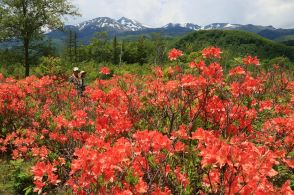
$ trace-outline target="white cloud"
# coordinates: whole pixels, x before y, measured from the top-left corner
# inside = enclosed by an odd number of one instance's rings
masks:
[[[216,22],[224,22],[246,24],[272,25],[276,27],[290,28],[294,28],[294,0],[72,0],[79,8],[83,18],[78,18],[69,20],[70,23],[75,23],[101,16],[106,16],[118,19],[119,17],[123,16],[137,20],[150,26],[162,26],[169,22],[192,22],[200,25],[204,25]]]

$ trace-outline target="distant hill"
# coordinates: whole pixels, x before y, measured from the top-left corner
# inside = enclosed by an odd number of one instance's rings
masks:
[[[274,40],[281,43],[282,43],[289,46],[294,46],[294,35],[287,35],[285,36],[280,37],[276,39]]]
[[[285,45],[294,47],[294,36],[293,38],[288,40],[282,41],[280,42]]]
[[[259,32],[258,34],[266,38],[273,40],[280,38],[284,36],[294,35],[294,29],[274,29],[276,30],[270,29],[266,29],[264,30]]]
[[[228,51],[235,56],[245,55],[249,54],[256,55],[261,58],[268,59],[274,58],[279,56],[283,56],[287,57],[294,62],[294,47],[286,46],[282,44],[266,39],[256,34],[247,32],[240,31],[226,30],[215,30],[205,31],[204,30],[191,33],[178,40],[174,45],[177,48],[181,49],[185,51],[190,50],[197,51],[202,49],[205,47],[213,45],[221,48]]]

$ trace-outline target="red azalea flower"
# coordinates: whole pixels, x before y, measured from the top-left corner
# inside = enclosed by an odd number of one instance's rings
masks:
[[[258,56],[253,57],[249,55],[250,56],[248,56],[245,58],[243,58],[243,63],[247,65],[260,65],[259,60],[257,57]]]
[[[238,66],[230,70],[229,75],[230,76],[235,75],[239,75],[237,74],[241,75],[245,75],[246,73],[242,67]]]
[[[36,180],[35,182],[34,180],[35,187],[33,191],[34,192],[38,192],[39,195],[42,191],[42,189],[46,184],[43,182]]]
[[[221,58],[221,56],[220,56],[222,52],[221,52],[220,48],[214,47],[209,47],[202,50],[202,56],[205,58]]]
[[[192,68],[192,69],[197,67],[197,64],[193,61],[194,62],[190,62],[189,67]]]
[[[173,61],[179,59],[177,58],[183,55],[183,54],[181,50],[178,50],[174,48],[169,52],[168,57],[170,61]]]
[[[154,67],[153,71],[154,71],[157,77],[163,77],[164,75],[164,74],[161,68],[159,67]]]
[[[110,70],[106,67],[101,67],[100,69],[100,73],[105,75],[109,75],[110,74]]]

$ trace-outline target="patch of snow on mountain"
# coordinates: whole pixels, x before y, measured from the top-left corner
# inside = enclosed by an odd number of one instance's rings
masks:
[[[228,24],[223,27],[226,28],[237,28],[238,26],[239,25],[231,24],[228,23]]]
[[[126,27],[127,30],[132,31],[138,31],[146,28],[148,28],[144,26],[139,22],[135,20],[126,18],[127,17],[123,17],[118,20],[117,21],[117,22],[125,27]]]
[[[182,23],[178,25],[181,27],[186,28],[187,27],[187,23]]]

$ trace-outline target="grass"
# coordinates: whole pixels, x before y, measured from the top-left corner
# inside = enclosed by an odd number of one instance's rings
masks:
[[[6,158],[0,158],[0,194],[2,195],[6,195],[15,194],[14,189],[13,175],[12,174],[15,170],[15,168],[9,162]]]

